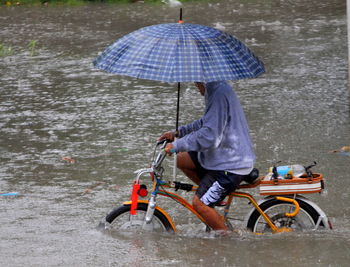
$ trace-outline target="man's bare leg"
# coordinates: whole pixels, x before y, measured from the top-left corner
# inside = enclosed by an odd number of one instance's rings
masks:
[[[197,174],[196,167],[191,158],[188,152],[181,152],[177,154],[177,167],[182,170],[183,173],[195,183],[198,185],[200,181],[200,179]]]
[[[224,221],[214,208],[209,207],[204,204],[199,198],[196,194],[193,199],[193,206],[196,211],[204,218],[206,222],[212,229],[217,230],[223,230],[227,231],[228,227],[224,223]],[[200,180],[198,176],[196,171],[196,167],[191,158],[188,152],[180,152],[177,156],[177,167],[183,171],[185,175],[191,179],[191,180],[197,184],[199,184]]]
[[[203,217],[208,225],[209,226],[214,230],[223,230],[227,232],[228,228],[225,224],[223,219],[218,213],[215,209],[207,206],[201,201],[197,195],[195,195],[193,199],[193,206],[196,211]]]

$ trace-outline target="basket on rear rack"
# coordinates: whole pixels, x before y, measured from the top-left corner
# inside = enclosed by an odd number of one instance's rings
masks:
[[[318,173],[313,173],[311,178],[305,174],[299,177],[293,177],[290,179],[285,179],[275,178],[270,174],[266,175],[260,182],[260,187],[259,185],[261,195],[285,195],[300,194],[304,194],[317,193],[322,191],[324,187],[323,182],[323,175]]]

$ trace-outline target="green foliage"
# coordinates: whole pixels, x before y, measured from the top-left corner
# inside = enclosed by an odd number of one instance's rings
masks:
[[[15,52],[19,52],[17,51],[15,51],[11,45],[7,45],[2,43],[0,43],[0,57],[12,56]],[[38,45],[38,41],[36,40],[31,40],[30,42],[29,40],[27,47],[29,51],[29,54],[31,57],[37,55]]]
[[[79,6],[83,5],[88,2],[82,0],[42,0],[40,1],[45,1],[45,4],[50,5],[62,5],[75,6]]]
[[[59,5],[78,6],[83,5],[87,3],[87,1],[81,0],[0,0],[1,5],[11,6],[28,5],[36,6],[39,5],[51,5],[55,6]]]
[[[107,3],[124,4],[134,3],[139,1],[147,3],[160,3],[163,1],[159,0],[0,0],[0,5],[12,6],[23,5],[59,5],[78,6],[83,5],[89,3],[103,2]],[[198,0],[178,0],[183,2],[194,1],[200,1]]]
[[[110,3],[112,4],[116,3],[121,4],[128,4],[132,2],[131,0],[99,0],[97,1],[104,2]],[[90,0],[92,2],[96,2],[96,1]],[[134,2],[136,2],[135,0]]]
[[[14,51],[12,47],[13,46],[8,46],[4,44],[0,43],[0,57],[10,56],[13,55]]]
[[[36,40],[31,40],[30,42],[29,40],[28,47],[30,54],[30,56],[34,56],[36,53],[36,49],[38,41]]]

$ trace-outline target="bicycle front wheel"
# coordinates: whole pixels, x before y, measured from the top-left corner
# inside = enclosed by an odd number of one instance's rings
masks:
[[[106,222],[110,223],[109,228],[113,230],[130,230],[130,231],[143,229],[143,225],[145,221],[145,218],[147,210],[148,204],[144,203],[138,203],[137,211],[136,215],[131,215],[130,212],[131,204],[124,205],[111,211],[106,217]],[[152,229],[152,231],[161,232],[166,232],[164,231],[173,232],[174,230],[169,221],[163,213],[156,209],[153,216],[152,220],[148,226],[147,224],[147,229]]]
[[[284,213],[289,213],[293,211],[296,207],[291,203],[285,202],[275,199],[270,199],[259,206],[269,217],[274,224],[279,228],[283,227],[290,228],[295,231],[311,230],[314,229],[318,220],[319,216],[318,212],[309,204],[299,199],[296,199],[300,206],[300,211],[296,216],[292,217],[287,217]],[[250,216],[247,224],[247,228],[254,232],[261,233],[271,232],[271,229],[268,225],[265,220],[256,209]]]

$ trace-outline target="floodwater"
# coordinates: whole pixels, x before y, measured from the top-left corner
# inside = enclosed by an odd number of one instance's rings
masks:
[[[13,54],[0,58],[0,192],[20,192],[18,197],[0,197],[0,266],[178,266],[335,266],[347,266],[350,259],[350,208],[349,204],[350,170],[350,157],[328,152],[350,144],[349,95],[347,87],[347,60],[346,9],[344,0],[302,1],[275,0],[263,1],[224,0],[186,3],[184,7],[184,21],[217,27],[234,35],[247,44],[266,64],[267,73],[257,79],[233,82],[246,112],[257,154],[257,166],[263,174],[275,162],[307,164],[317,160],[316,171],[323,173],[326,178],[326,193],[308,196],[326,212],[333,224],[335,230],[259,236],[248,233],[227,238],[216,238],[206,233],[197,220],[179,206],[160,198],[158,204],[170,213],[180,230],[176,235],[145,233],[105,233],[95,228],[109,210],[129,199],[134,170],[147,167],[155,139],[164,131],[174,128],[176,95],[175,85],[106,74],[93,68],[92,60],[105,48],[119,37],[138,28],[152,24],[178,21],[178,10],[164,5],[129,4],[121,5],[96,4],[79,7],[0,7],[0,43],[13,48]],[[186,123],[200,116],[203,110],[203,100],[191,84],[182,84],[180,123]],[[233,207],[238,219],[250,210],[250,206],[242,200]],[[38,41],[32,51],[27,47],[30,41]],[[245,229],[239,220],[237,228]],[[187,181],[181,174],[179,180]]]

